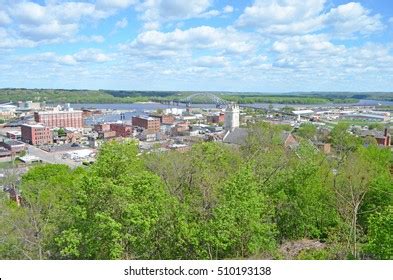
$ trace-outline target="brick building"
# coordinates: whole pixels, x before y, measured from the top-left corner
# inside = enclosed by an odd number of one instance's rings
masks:
[[[52,132],[49,127],[39,124],[33,125],[25,124],[21,126],[21,138],[23,142],[28,143],[34,145],[41,145],[52,144],[53,142],[53,136]]]
[[[150,131],[151,132],[159,132],[160,130],[160,119],[158,118],[143,116],[136,116],[132,117],[132,124],[133,126],[142,128]]]
[[[153,114],[149,116],[151,117],[160,119],[160,123],[163,124],[173,124],[175,121],[175,117],[172,115],[168,114],[158,115]]]
[[[54,110],[52,111],[42,111],[34,113],[34,118],[37,123],[41,123],[51,128],[57,127],[62,128],[70,127],[71,128],[83,128],[83,122],[82,111],[73,110],[69,110],[63,111]]]
[[[15,140],[2,140],[4,141],[0,142],[0,146],[12,152],[13,153],[19,153],[26,150],[26,146],[23,142]]]
[[[111,125],[107,123],[101,123],[103,124],[98,124],[94,125],[94,131],[98,132],[99,133],[106,132],[111,130]]]
[[[360,135],[363,137],[368,137],[366,136],[372,137],[375,139],[378,144],[379,145],[387,147],[391,146],[392,139],[390,133],[388,133],[388,129],[386,128],[385,127],[384,131],[369,130],[361,131]]]
[[[126,124],[120,123],[111,123],[110,126],[110,130],[116,132],[116,137],[128,137],[132,135],[132,126]]]
[[[225,117],[224,113],[220,113],[218,114],[207,116],[207,122],[212,123],[224,123],[225,119]]]

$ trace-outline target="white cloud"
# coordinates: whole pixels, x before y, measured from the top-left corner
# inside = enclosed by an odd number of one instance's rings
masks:
[[[54,1],[47,1],[42,5],[29,1],[15,1],[4,5],[9,14],[8,15],[4,12],[0,12],[0,24],[4,22],[14,21],[13,30],[14,37],[17,39],[27,39],[39,43],[56,43],[66,41],[78,41],[78,34],[82,24],[87,22],[91,23],[108,17],[116,12],[115,8],[123,8],[126,2],[131,4],[131,1],[104,1],[100,1],[100,5],[91,3],[72,1],[68,2]],[[109,5],[110,2],[112,9],[103,5]]]
[[[233,6],[228,5],[224,7],[223,10],[224,13],[232,13],[234,10]]]
[[[21,47],[35,47],[36,43],[30,40],[16,37],[10,34],[9,33],[6,29],[0,27],[0,49],[11,49]]]
[[[19,60],[23,62],[40,63],[44,63],[66,65],[77,65],[81,63],[100,63],[107,62],[111,60],[111,56],[103,53],[96,49],[85,49],[73,54],[59,55],[53,52],[48,52],[31,55],[25,56],[20,57]]]
[[[233,29],[229,28],[224,29],[209,27],[211,26],[201,26],[184,30],[176,29],[172,32],[148,31],[139,34],[135,40],[131,44],[123,46],[123,49],[133,50],[137,53],[144,53],[153,56],[156,54],[160,56],[165,55],[172,56],[176,56],[180,54],[180,51],[189,51],[193,49],[214,49],[228,53],[237,54],[251,52],[255,47],[253,40],[246,34],[240,33]]]
[[[100,51],[96,49],[86,49],[76,53],[73,55],[74,59],[78,62],[99,62],[97,63],[107,62],[111,60],[111,58],[109,55],[105,54]]]
[[[306,52],[319,52],[324,53],[339,52],[341,49],[341,47],[337,47],[331,43],[325,35],[318,34],[320,35],[308,35],[289,37],[280,40],[273,43],[272,50],[281,53]]]
[[[240,65],[245,66],[255,66],[266,65],[264,64],[268,61],[268,57],[265,55],[256,55],[240,62]]]
[[[24,24],[19,26],[21,34],[26,38],[36,41],[48,40],[64,38],[71,38],[78,30],[78,24],[62,24],[55,20],[36,26]]]
[[[213,9],[205,12],[194,17],[199,18],[208,18],[215,17],[223,15],[232,13],[234,9],[232,6],[226,5],[221,11]]]
[[[124,9],[129,7],[132,5],[136,4],[138,2],[135,0],[98,0],[97,3],[97,7],[100,9]]]
[[[316,18],[323,10],[326,0],[257,0],[250,6],[245,8],[244,13],[239,18],[236,23],[239,27],[250,26],[254,26],[266,32],[277,33],[305,33],[316,30],[320,24],[320,20],[316,20]]]
[[[361,73],[365,75],[389,75],[393,74],[393,57],[390,52],[392,48],[377,44],[368,44],[358,47],[347,47],[343,45],[336,45],[329,41],[328,37],[324,35],[305,35],[303,36],[294,36],[276,41],[273,45],[272,50],[277,52],[273,65],[276,69],[287,70],[294,70],[293,75],[297,74],[306,77],[325,77],[326,81],[332,81],[356,73]]]
[[[210,10],[208,11],[197,16],[197,17],[202,18],[209,18],[218,16],[222,13],[220,11],[216,10]]]
[[[229,62],[228,61],[225,57],[221,56],[202,56],[195,60],[193,64],[196,66],[201,67],[209,67],[207,68],[216,67],[223,67],[228,66]]]
[[[330,25],[334,28],[336,33],[345,35],[349,35],[355,33],[366,34],[370,34],[379,31],[383,30],[384,27],[381,21],[381,17],[379,14],[371,16],[370,11],[366,9],[359,3],[350,2],[350,3],[338,6],[338,7],[333,9],[328,13],[326,15],[326,24]]]
[[[128,20],[126,18],[122,18],[122,19],[116,22],[115,27],[117,29],[122,29],[126,27],[127,27],[128,23]]]
[[[188,1],[180,0],[146,0],[136,6],[137,11],[142,12],[141,19],[148,23],[144,27],[152,27],[152,25],[156,27],[161,23],[176,20],[182,20],[196,17],[200,17],[203,13],[207,12],[208,8],[212,5],[212,0],[186,0]]]
[[[0,26],[2,25],[6,25],[12,22],[11,18],[8,15],[5,11],[1,11],[0,9]]]
[[[49,2],[45,7],[32,2],[21,2],[10,7],[11,15],[17,23],[17,27],[16,31],[19,32],[22,37],[35,41],[54,42],[71,38],[77,34],[82,17],[89,17],[94,18],[100,14],[96,12],[94,5],[89,3],[73,2],[60,3],[54,2]]]
[[[341,5],[326,12],[325,9],[326,0],[256,0],[251,6],[246,7],[243,13],[236,22],[236,25],[240,27],[255,27],[261,32],[272,34],[307,34],[324,29],[331,28],[338,37],[344,35],[349,36],[357,33],[365,35],[382,30],[384,26],[381,21],[381,17],[379,14],[373,15],[359,3],[352,2]]]

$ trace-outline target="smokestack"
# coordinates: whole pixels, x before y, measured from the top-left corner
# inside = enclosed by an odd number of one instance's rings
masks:
[[[388,128],[385,128],[384,132],[384,136],[387,137],[388,132]]]

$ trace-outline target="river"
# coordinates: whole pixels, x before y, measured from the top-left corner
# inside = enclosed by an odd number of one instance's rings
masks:
[[[131,120],[131,117],[137,115],[146,114],[154,111],[158,109],[175,108],[186,108],[185,104],[176,105],[172,105],[157,103],[138,103],[116,104],[102,104],[85,103],[81,104],[72,104],[73,109],[91,108],[103,110],[113,110],[115,112],[93,117],[85,120],[88,125],[100,122],[114,122],[120,120],[120,111],[124,113],[125,120]],[[358,103],[351,103],[335,104],[331,103],[315,104],[289,104],[265,103],[245,104],[251,106],[258,108],[268,108],[272,106],[276,108],[281,108],[287,106],[298,108],[308,108],[312,107],[316,108],[337,107],[366,106],[375,106],[379,105],[393,106],[393,101],[385,101],[360,99]],[[191,107],[198,108],[215,108],[215,104],[191,104]]]

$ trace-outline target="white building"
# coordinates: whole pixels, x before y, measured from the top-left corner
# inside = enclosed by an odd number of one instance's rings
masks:
[[[165,114],[180,115],[182,115],[185,111],[185,109],[175,108],[166,108],[168,109],[164,109],[163,112]]]
[[[238,105],[233,103],[229,104],[228,104],[225,111],[224,128],[225,130],[230,131],[234,130],[235,128],[239,127],[240,110]]]
[[[0,118],[5,119],[13,118],[15,115],[16,109],[17,107],[13,105],[7,104],[0,104]]]

